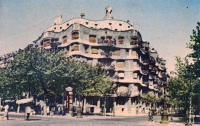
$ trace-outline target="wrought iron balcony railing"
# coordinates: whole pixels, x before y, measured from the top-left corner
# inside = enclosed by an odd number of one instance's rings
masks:
[[[148,50],[144,48],[140,48],[140,50],[142,53],[147,54],[149,51]]]
[[[141,70],[142,74],[146,75],[149,74],[149,70],[147,69],[143,69]]]
[[[109,71],[113,70],[114,72],[115,68],[115,65],[107,65],[109,66],[105,66],[105,69]]]
[[[110,40],[108,39],[104,39],[98,38],[98,44],[109,45],[107,46],[112,46],[116,45],[116,39],[115,38]]]
[[[149,64],[149,60],[147,59],[142,59],[142,62],[141,60],[142,64],[147,65]]]
[[[142,83],[147,85],[148,87],[149,83],[148,81],[147,81],[143,81]]]
[[[128,92],[117,92],[116,95],[120,97],[127,97],[131,96],[131,91],[126,91]]]
[[[111,57],[112,56],[112,52],[102,52],[99,54],[106,56],[107,57]]]

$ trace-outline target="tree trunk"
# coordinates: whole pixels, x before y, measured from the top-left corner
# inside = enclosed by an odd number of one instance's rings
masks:
[[[47,95],[44,91],[44,103],[43,110],[45,117],[47,114],[47,108],[46,104],[47,98],[46,100],[47,96]]]

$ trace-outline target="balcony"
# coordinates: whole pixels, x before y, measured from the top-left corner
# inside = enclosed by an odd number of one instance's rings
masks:
[[[102,38],[98,38],[98,44],[107,45],[108,46],[112,46],[116,45],[116,39],[115,38],[113,39],[108,39]]]
[[[115,69],[115,65],[107,65],[109,66],[105,66],[105,69],[108,71],[114,71]]]
[[[155,57],[150,56],[149,59],[150,57],[150,64],[155,65],[155,61],[156,62],[154,58]]]
[[[149,82],[147,81],[143,81],[142,83],[148,86],[149,84]]]
[[[119,97],[130,97],[131,95],[131,91],[127,91],[125,92],[118,92],[115,94]]]
[[[158,69],[156,67],[152,67],[151,71],[152,73],[156,73]]]
[[[147,75],[149,74],[149,70],[147,69],[142,69],[141,72],[142,74]]]
[[[141,43],[143,48],[148,48],[149,46],[149,42],[143,42]]]
[[[101,52],[100,54],[103,56],[107,57],[111,57],[112,56],[112,52],[111,51],[109,52]]]
[[[140,50],[143,54],[147,54],[149,52],[148,49],[142,48],[140,48]]]
[[[149,75],[149,79],[154,80],[155,78],[155,76],[151,74]]]
[[[147,59],[142,59],[141,62],[143,65],[148,65],[149,64],[149,60]]]

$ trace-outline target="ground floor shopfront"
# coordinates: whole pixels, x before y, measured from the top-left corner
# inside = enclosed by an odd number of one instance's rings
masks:
[[[85,97],[81,99],[81,105],[83,108],[83,113],[90,113],[94,114],[105,113],[112,113],[116,115],[130,115],[145,114],[145,113],[147,114],[149,110],[149,108],[156,110],[159,112],[161,111],[161,105],[158,103],[152,103],[152,104],[141,102],[143,101],[139,101],[137,97]],[[80,102],[75,99],[75,100],[73,104],[74,110],[76,113],[76,108],[78,107],[79,103]]]

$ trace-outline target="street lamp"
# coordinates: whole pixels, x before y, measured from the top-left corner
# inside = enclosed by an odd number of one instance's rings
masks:
[[[164,124],[169,124],[168,117],[167,109],[166,96],[166,90],[167,84],[165,83],[163,84],[164,92],[164,97],[163,101],[164,99],[163,108],[163,113],[161,115],[161,122],[159,123]]]
[[[79,103],[77,111],[77,118],[83,118],[82,115],[82,109],[80,103],[80,94],[79,97]]]

